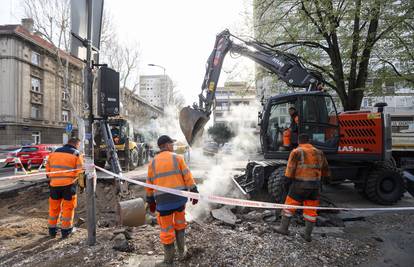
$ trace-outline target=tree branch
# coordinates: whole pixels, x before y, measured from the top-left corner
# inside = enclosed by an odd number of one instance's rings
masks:
[[[401,74],[393,63],[385,59],[381,58],[379,58],[379,60],[391,66],[393,70],[398,76],[403,78],[405,80],[409,82],[414,83],[414,78],[411,78],[406,75]]]
[[[272,48],[274,48],[287,45],[295,45],[304,46],[312,48],[319,48],[325,51],[326,52],[328,52],[329,48],[329,47],[324,46],[319,43],[311,41],[286,41],[288,42],[283,42],[275,44],[272,44],[274,45],[264,42],[259,42],[260,44],[268,46]]]

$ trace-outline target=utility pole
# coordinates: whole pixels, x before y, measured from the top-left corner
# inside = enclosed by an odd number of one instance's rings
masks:
[[[87,228],[88,235],[87,244],[92,247],[96,242],[96,204],[95,195],[97,179],[93,156],[94,143],[93,124],[94,120],[93,97],[93,70],[94,66],[104,66],[92,61],[92,50],[96,51],[97,55],[96,60],[99,60],[100,39],[102,24],[102,19],[104,0],[71,0],[71,32],[72,36],[71,43],[71,54],[85,62],[84,73],[84,90],[83,113],[84,135],[82,137],[84,152],[86,183]],[[84,52],[86,47],[86,54]]]
[[[93,152],[93,95],[92,52],[92,0],[87,0],[87,12],[88,16],[87,27],[87,37],[85,41],[87,50],[86,59],[86,65],[84,71],[84,109],[85,133],[85,145],[84,149],[85,153],[85,163],[86,185],[87,215],[87,227],[88,237],[87,242],[90,247],[96,244],[96,202],[95,198],[96,182],[97,177],[94,165]]]

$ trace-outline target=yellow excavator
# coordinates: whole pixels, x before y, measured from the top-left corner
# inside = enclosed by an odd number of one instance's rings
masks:
[[[116,152],[122,169],[131,170],[143,165],[148,162],[149,156],[149,152],[145,143],[140,140],[136,140],[136,134],[130,122],[123,118],[110,118],[107,122],[109,126]],[[108,157],[107,146],[104,140],[104,136],[102,135],[102,131],[98,130],[97,129],[95,137],[95,147],[94,151],[95,153],[94,158],[96,166],[105,167],[106,162],[110,162]]]

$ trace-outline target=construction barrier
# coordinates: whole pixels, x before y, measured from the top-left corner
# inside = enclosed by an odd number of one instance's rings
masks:
[[[31,159],[29,159],[27,163],[27,172],[30,173],[32,172],[32,166]]]
[[[43,167],[44,168],[45,167],[48,160],[48,156],[49,158],[48,154],[45,158],[44,156],[42,163],[39,165],[38,170],[39,171],[41,171]]]
[[[73,169],[69,170],[66,170],[50,172],[40,172],[28,174],[28,173],[21,175],[16,175],[4,177],[0,178],[0,181],[6,180],[10,180],[14,179],[18,180],[19,179],[26,179],[26,178],[39,176],[51,174],[64,173],[70,172],[84,170],[82,169]]]
[[[22,173],[27,174],[27,172],[22,163],[19,157],[15,157],[14,160],[14,174],[16,175],[20,172],[24,172]]]
[[[207,195],[174,189],[158,186],[131,179],[118,175],[100,167],[95,166],[95,168],[110,175],[137,185],[154,189],[160,191],[180,196],[209,202],[219,204],[248,207],[254,208],[275,209],[289,209],[293,208],[298,209],[307,209],[349,211],[414,211],[414,207],[400,207],[378,208],[374,207],[362,208],[331,207],[324,207],[302,206],[290,205],[257,201],[248,200],[231,198],[211,195]]]

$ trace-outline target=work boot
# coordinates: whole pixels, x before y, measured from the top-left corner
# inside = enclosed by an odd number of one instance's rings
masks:
[[[49,227],[48,230],[49,228],[49,233],[50,237],[55,238],[57,233],[57,231],[56,227]]]
[[[185,229],[181,230],[179,230],[175,231],[176,238],[176,242],[178,253],[179,260],[184,260],[187,254],[187,248],[185,244]]]
[[[304,233],[301,234],[301,235],[307,242],[311,242],[312,240],[311,235],[315,224],[316,223],[305,220],[305,229]]]
[[[156,262],[155,266],[172,266],[175,254],[175,247],[173,242],[172,244],[164,245],[164,260],[160,262]]]
[[[290,224],[291,218],[292,217],[282,216],[281,223],[279,227],[278,228],[274,228],[274,231],[280,234],[284,235],[288,235],[289,233],[288,229]]]
[[[61,229],[62,239],[64,239],[68,237],[72,232],[73,229],[71,228],[67,229]]]

